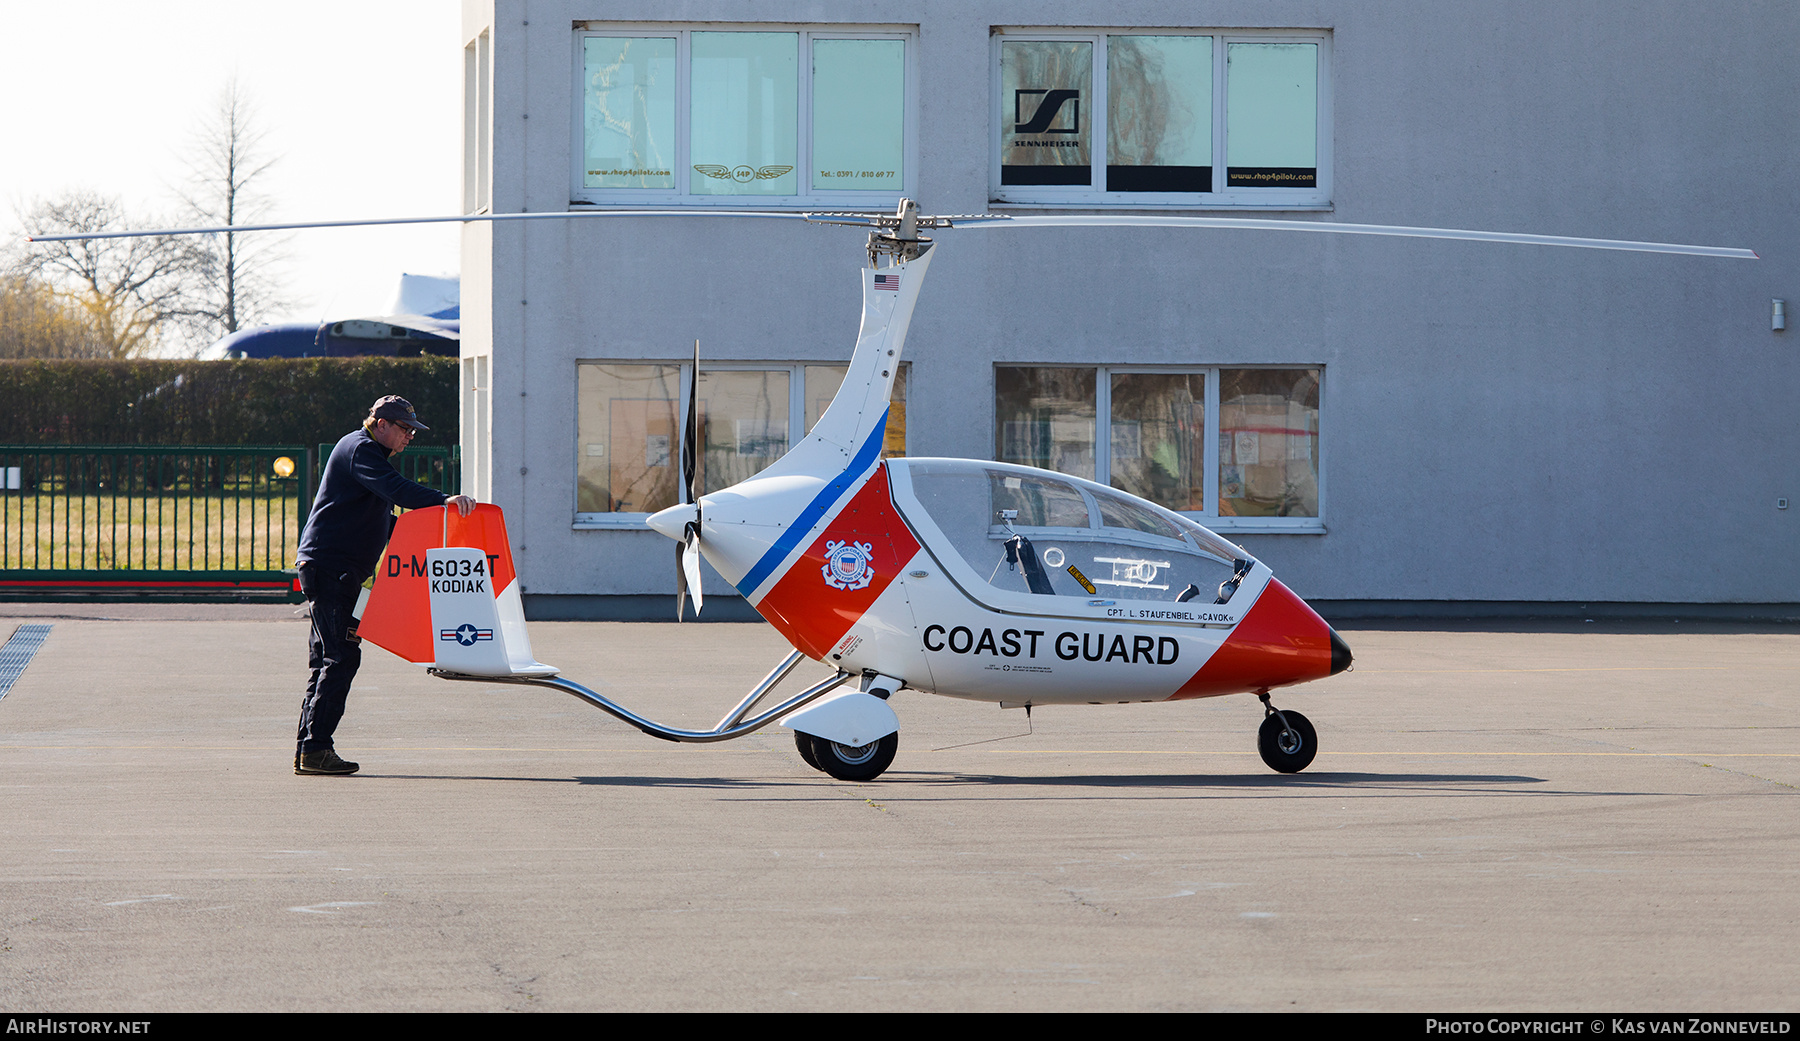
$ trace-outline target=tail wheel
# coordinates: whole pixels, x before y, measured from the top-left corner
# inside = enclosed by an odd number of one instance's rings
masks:
[[[800,755],[807,765],[817,770],[823,770],[813,751],[813,744],[814,738],[810,735],[795,730],[794,735],[796,747]]]
[[[1295,710],[1268,713],[1259,729],[1258,748],[1262,758],[1269,767],[1282,773],[1295,773],[1301,771],[1313,761],[1317,751],[1317,740],[1315,730],[1306,718]]]
[[[820,737],[811,737],[812,761],[817,768],[840,780],[853,781],[871,780],[882,774],[891,764],[898,748],[898,732],[861,746],[848,746]]]

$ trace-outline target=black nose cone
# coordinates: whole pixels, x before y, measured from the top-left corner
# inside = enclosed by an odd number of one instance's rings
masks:
[[[1330,629],[1331,657],[1330,674],[1335,675],[1344,671],[1350,667],[1353,661],[1353,655],[1349,647],[1336,631]]]

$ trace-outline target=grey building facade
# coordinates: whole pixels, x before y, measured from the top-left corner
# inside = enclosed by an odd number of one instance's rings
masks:
[[[1128,227],[944,230],[908,341],[902,429],[889,446],[908,455],[997,458],[1067,469],[1183,508],[1266,561],[1300,595],[1349,614],[1611,608],[1788,617],[1800,614],[1800,481],[1793,404],[1800,392],[1800,331],[1775,331],[1775,300],[1800,299],[1800,182],[1792,134],[1800,8],[1782,3],[1571,5],[1515,0],[1482,5],[1255,0],[1214,4],[964,0],[615,2],[467,0],[465,208],[470,212],[891,209],[905,195],[929,213],[1189,214],[1459,228],[1751,247],[1755,261],[1396,238]],[[668,411],[698,374],[706,404],[710,486],[749,475],[798,437],[855,343],[862,239],[855,230],[715,215],[467,224],[462,252],[465,488],[505,508],[532,617],[668,617],[675,553],[641,518],[670,499],[680,434]],[[724,582],[709,576],[707,615],[744,616]]]

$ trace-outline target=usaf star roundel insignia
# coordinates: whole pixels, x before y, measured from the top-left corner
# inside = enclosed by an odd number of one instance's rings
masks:
[[[479,629],[471,624],[465,623],[456,628],[440,630],[440,641],[454,641],[464,646],[472,646],[479,641],[491,641],[493,637],[493,629]]]
[[[827,585],[839,590],[860,590],[869,585],[875,573],[871,565],[872,543],[831,540],[826,544],[826,562],[821,571]]]

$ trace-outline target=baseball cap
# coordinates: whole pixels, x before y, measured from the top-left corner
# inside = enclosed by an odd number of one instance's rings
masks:
[[[418,420],[413,405],[402,397],[395,395],[388,395],[377,400],[371,409],[371,418],[382,419],[404,424],[416,430],[429,430],[427,426]]]

